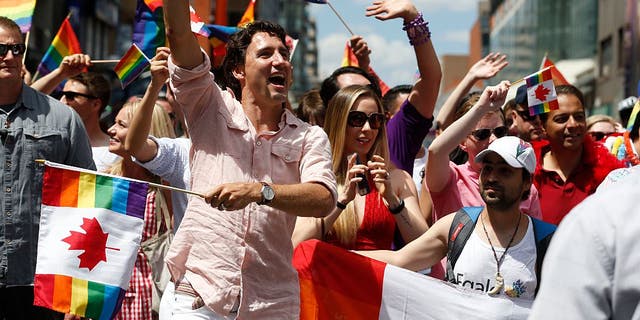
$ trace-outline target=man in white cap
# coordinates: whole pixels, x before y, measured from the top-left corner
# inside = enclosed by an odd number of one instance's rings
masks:
[[[528,197],[536,164],[535,154],[531,145],[517,137],[507,136],[498,139],[491,143],[488,148],[477,155],[475,161],[483,164],[479,179],[481,196],[485,203],[485,207],[466,207],[437,221],[426,233],[398,251],[377,251],[359,252],[362,254],[398,266],[417,271],[428,267],[447,257],[447,280],[465,287],[485,292],[491,295],[503,295],[528,299],[534,298],[540,276],[539,272],[543,257],[555,227],[522,213],[519,208],[520,202]]]

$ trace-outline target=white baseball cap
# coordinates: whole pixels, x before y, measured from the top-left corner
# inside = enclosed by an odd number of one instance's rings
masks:
[[[491,152],[494,152],[503,158],[506,163],[515,168],[524,168],[531,174],[535,173],[536,163],[536,156],[532,145],[515,136],[507,136],[494,140],[488,147],[488,148],[480,152],[475,158],[476,163],[482,162],[484,157]]]

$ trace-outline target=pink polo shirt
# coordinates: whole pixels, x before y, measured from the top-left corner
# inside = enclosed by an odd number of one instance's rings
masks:
[[[472,206],[485,206],[484,202],[481,197],[479,190],[479,172],[475,171],[468,162],[457,166],[454,162],[449,162],[449,179],[447,184],[444,189],[438,192],[430,192],[433,204],[433,220],[434,222],[443,217],[458,210],[463,207]],[[520,208],[523,212],[533,217],[540,219],[542,218],[537,188],[532,184],[529,198],[521,203]]]
[[[220,315],[228,315],[236,300],[240,296],[238,316],[244,319],[299,319],[299,287],[297,274],[291,264],[292,248],[291,237],[297,216],[264,205],[250,204],[241,211],[220,211],[210,206],[201,197],[190,197],[185,216],[176,234],[166,259],[174,279],[186,278],[208,307]],[[222,183],[264,181],[275,184],[319,183],[328,188],[336,199],[336,186],[331,164],[330,145],[325,132],[319,127],[310,126],[298,119],[288,110],[284,111],[277,132],[264,132],[259,135],[243,111],[241,104],[227,91],[221,90],[214,82],[208,57],[204,54],[204,63],[191,70],[179,68],[169,60],[172,87],[177,101],[184,110],[192,142],[191,157],[191,176],[192,190],[203,193]]]

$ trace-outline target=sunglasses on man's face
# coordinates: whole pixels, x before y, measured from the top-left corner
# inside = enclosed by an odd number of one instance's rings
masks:
[[[505,126],[500,126],[492,129],[486,128],[474,130],[471,134],[476,140],[481,141],[482,141],[489,138],[490,137],[492,133],[498,138],[500,138],[506,135],[509,129]]]
[[[385,116],[383,113],[372,113],[367,116],[367,114],[361,111],[350,111],[347,120],[348,125],[352,127],[363,127],[367,120],[371,129],[378,129],[384,124]]]
[[[0,56],[5,56],[9,50],[15,56],[23,55],[26,50],[26,48],[25,44],[0,44]]]
[[[97,99],[97,97],[90,95],[77,92],[67,91],[63,91],[62,94],[67,100],[74,100],[79,96],[84,97],[88,99]]]

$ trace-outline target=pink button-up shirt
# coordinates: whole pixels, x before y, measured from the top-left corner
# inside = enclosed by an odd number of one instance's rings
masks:
[[[176,234],[166,259],[174,279],[186,278],[208,307],[220,315],[227,315],[240,295],[239,317],[246,319],[299,319],[299,287],[297,274],[291,264],[292,250],[291,237],[296,219],[295,212],[288,213],[263,205],[252,203],[243,209],[235,211],[219,211],[209,205],[201,197],[190,197],[185,216]],[[204,63],[191,70],[179,68],[169,60],[172,87],[177,101],[184,109],[192,143],[191,156],[191,176],[192,190],[203,193],[220,184],[234,182],[266,182],[276,184],[320,183],[330,190],[335,200],[336,196],[335,176],[332,171],[330,145],[325,132],[319,127],[309,125],[298,119],[288,110],[284,111],[277,132],[265,132],[258,134],[244,112],[242,106],[230,92],[221,90],[214,82],[214,77],[210,72],[209,59],[205,56]]]

